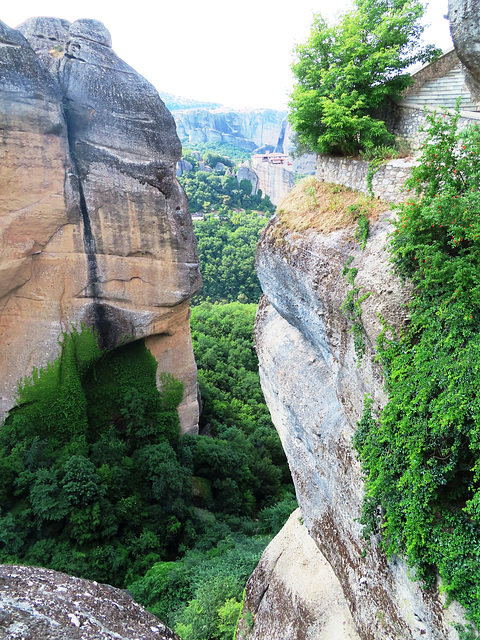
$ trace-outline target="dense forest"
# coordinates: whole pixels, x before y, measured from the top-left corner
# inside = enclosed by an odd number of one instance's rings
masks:
[[[227,157],[215,150],[217,148],[204,145],[204,153],[185,149],[182,158],[192,165],[193,169],[183,174],[179,180],[187,195],[189,202],[189,209],[192,214],[197,213],[219,212],[222,216],[230,210],[260,211],[270,215],[274,214],[275,208],[268,195],[263,196],[261,189],[253,195],[251,182],[245,179],[238,182],[234,168],[238,161]],[[200,161],[212,169],[211,171],[201,170]],[[218,170],[214,170],[218,162],[224,167]]]
[[[203,289],[194,299],[194,304],[203,301],[232,302],[236,301],[252,303],[258,302],[261,294],[261,288],[254,267],[256,248],[262,230],[267,222],[267,218],[253,213],[228,211],[222,215],[209,214],[200,220],[194,222],[194,227],[198,242],[198,250],[203,280]]]

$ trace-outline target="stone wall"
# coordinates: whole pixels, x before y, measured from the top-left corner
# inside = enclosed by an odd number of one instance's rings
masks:
[[[402,104],[392,106],[385,120],[388,129],[398,137],[404,141],[410,152],[414,157],[419,155],[419,149],[425,138],[425,133],[419,130],[426,124],[426,118],[424,110],[416,105]],[[459,121],[459,128],[464,128],[471,124],[475,124],[480,121],[480,113],[461,111]],[[453,113],[452,109],[446,109],[446,113]],[[428,111],[433,112],[433,110],[427,107]]]
[[[368,194],[367,177],[369,163],[360,159],[319,155],[317,161],[316,179],[320,181],[343,185],[352,189]],[[405,199],[407,194],[402,192],[403,185],[415,161],[411,158],[391,160],[381,167],[373,177],[372,184],[374,196],[388,202],[399,202]]]

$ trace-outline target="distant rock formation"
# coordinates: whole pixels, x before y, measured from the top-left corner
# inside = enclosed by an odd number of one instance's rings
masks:
[[[466,69],[465,77],[468,88],[475,103],[480,107],[480,26],[479,22],[480,10],[480,0],[449,0],[448,16],[450,23],[450,30],[457,54]]]
[[[236,636],[245,640],[298,640],[302,638],[317,640],[359,640],[354,624],[339,582],[329,564],[318,549],[302,523],[300,510],[296,509],[292,514],[282,530],[267,547],[258,565],[246,584],[244,605]]]
[[[169,629],[157,618],[138,605],[125,591],[106,585],[73,577],[47,569],[21,566],[0,565],[0,638],[13,640],[119,640],[181,640],[178,635]]]
[[[188,140],[193,143],[207,143],[226,142],[249,150],[253,150],[264,145],[277,146],[283,122],[286,116],[286,112],[269,109],[243,110],[236,111],[231,109],[221,108],[213,109],[196,108],[176,111],[173,114],[176,122],[178,134],[182,140]]]
[[[19,380],[58,355],[58,336],[74,322],[95,326],[103,346],[113,348],[123,340],[144,339],[159,363],[159,371],[169,371],[184,382],[185,394],[179,410],[183,431],[196,431],[198,419],[196,371],[189,330],[189,299],[201,286],[194,234],[186,198],[174,175],[181,148],[173,119],[153,87],[113,52],[110,35],[104,25],[94,20],[65,21],[52,18],[32,18],[15,30],[0,22],[0,139],[0,244],[0,417],[12,407]]]
[[[355,229],[349,228],[324,234],[311,230],[301,233],[278,227],[276,217],[270,221],[261,238],[257,255],[257,272],[265,295],[259,304],[255,332],[262,387],[273,420],[287,456],[304,522],[313,539],[330,564],[342,587],[361,640],[442,640],[459,638],[451,622],[464,622],[463,611],[456,602],[445,608],[445,597],[436,590],[425,591],[410,578],[404,561],[397,557],[387,561],[377,538],[366,546],[359,521],[363,498],[362,472],[351,443],[357,422],[361,417],[365,393],[370,393],[377,408],[386,402],[380,365],[374,358],[376,339],[382,328],[380,315],[390,327],[400,330],[407,320],[405,303],[409,300],[409,288],[392,275],[384,248],[391,213],[387,212],[372,227],[365,252],[352,240]],[[366,353],[359,368],[351,331],[342,310],[348,286],[341,272],[349,256],[353,256],[352,266],[358,270],[354,285],[371,294],[362,304],[362,322],[365,330]],[[297,599],[283,599],[284,619],[295,615]],[[279,637],[266,634],[262,640]]]
[[[268,154],[262,158],[256,155],[252,156],[252,168],[257,176],[258,180],[257,189],[261,189],[263,193],[269,196],[273,204],[279,205],[286,195],[295,186],[295,179],[291,164],[286,156],[283,163],[276,163],[267,159],[275,156]]]

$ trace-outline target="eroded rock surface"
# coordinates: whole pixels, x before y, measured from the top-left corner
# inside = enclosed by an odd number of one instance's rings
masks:
[[[0,417],[11,408],[19,379],[56,357],[60,332],[80,321],[96,327],[103,346],[113,348],[122,340],[146,339],[159,364],[159,372],[167,371],[184,381],[185,393],[179,412],[183,431],[196,431],[198,420],[196,371],[190,339],[188,301],[201,285],[195,239],[185,194],[174,177],[181,150],[173,119],[153,87],[115,54],[111,46],[111,36],[103,24],[94,20],[79,20],[73,23],[53,18],[33,18],[16,30],[0,23],[0,62],[7,72],[0,77],[0,155],[0,226],[2,249],[0,264]]]
[[[154,616],[141,607],[125,592],[110,586],[69,576],[65,574],[41,568],[0,565],[0,638],[8,640],[181,640],[178,636]]]
[[[406,321],[405,304],[410,294],[391,273],[383,248],[389,228],[389,219],[387,213],[373,226],[364,252],[353,241],[353,228],[322,235],[312,231],[301,234],[282,231],[272,219],[262,236],[257,257],[257,271],[265,295],[259,306],[255,330],[262,386],[274,423],[279,433],[287,456],[304,522],[313,539],[330,564],[342,587],[360,637],[364,640],[441,640],[459,637],[450,623],[462,620],[463,611],[454,603],[444,610],[444,598],[436,591],[423,591],[418,584],[410,580],[404,561],[394,558],[388,563],[375,539],[366,549],[359,521],[363,497],[362,471],[351,445],[351,439],[363,409],[364,393],[370,393],[377,409],[385,403],[381,371],[374,361],[375,341],[382,327],[378,314],[391,326],[400,329]],[[362,319],[366,336],[366,353],[359,367],[347,320],[340,309],[348,289],[342,271],[349,255],[355,256],[351,265],[359,270],[354,284],[372,293],[362,304]]]
[[[465,78],[473,100],[479,107],[480,103],[480,27],[479,23],[480,7],[480,0],[449,0],[448,16],[450,23],[450,30],[457,54],[461,61],[465,67]]]
[[[300,510],[295,510],[281,531],[268,546],[246,586],[244,606],[236,637],[248,640],[296,640],[301,638],[305,640],[359,640],[354,624],[340,585],[330,566],[313,541],[302,522]]]

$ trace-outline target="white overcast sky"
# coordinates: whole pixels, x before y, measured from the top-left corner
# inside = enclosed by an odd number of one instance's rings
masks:
[[[238,2],[223,0],[157,0],[153,1],[89,0],[67,3],[63,0],[12,0],[1,4],[0,19],[14,28],[30,17],[41,15],[59,17],[72,21],[81,18],[94,18],[102,21],[111,32],[115,52],[159,89],[184,97],[218,102],[233,108],[285,108],[293,82],[290,70],[294,45],[306,41],[314,12],[319,12],[330,19],[338,12],[351,6],[350,0],[265,0],[242,0]],[[451,47],[448,23],[443,17],[448,11],[448,0],[431,0],[426,20],[431,24],[425,39],[444,49]]]

